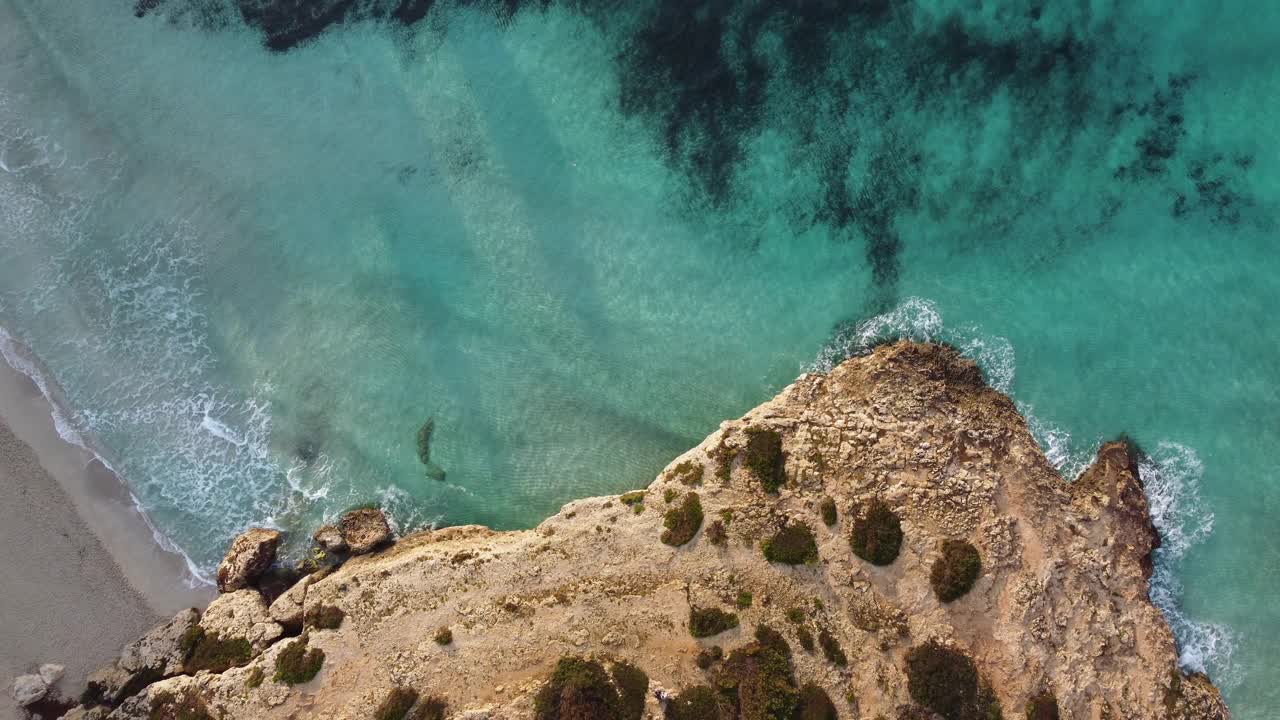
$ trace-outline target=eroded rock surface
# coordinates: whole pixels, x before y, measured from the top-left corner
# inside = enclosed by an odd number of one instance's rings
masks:
[[[233,592],[251,586],[273,563],[282,536],[278,531],[259,528],[252,528],[235,538],[232,545],[217,571],[217,583],[220,592]]]
[[[124,648],[119,661],[120,667],[129,672],[138,672],[149,668],[166,677],[182,672],[186,651],[183,640],[199,622],[201,617],[200,610],[192,608],[180,612],[167,622],[156,627],[145,635]]]
[[[201,624],[252,634],[267,647],[246,666],[159,681],[112,712],[112,720],[148,717],[161,702],[190,702],[213,718],[369,718],[396,687],[447,700],[451,717],[532,719],[535,696],[560,658],[567,655],[626,661],[648,673],[645,717],[664,716],[657,699],[753,672],[763,650],[782,658],[793,683],[850,718],[959,718],[1000,707],[1005,718],[1022,718],[1030,701],[1055,704],[1062,718],[1161,720],[1226,720],[1222,699],[1207,677],[1182,673],[1170,627],[1148,598],[1151,550],[1157,543],[1136,469],[1135,448],[1120,442],[1103,445],[1093,466],[1073,484],[1063,481],[1046,460],[1011,401],[985,386],[977,367],[948,348],[904,343],[883,346],[824,375],[805,375],[772,400],[718,430],[677,460],[644,492],[574,501],[532,530],[503,533],[472,525],[414,534],[379,552],[352,559],[327,576],[312,577],[270,612],[246,590],[217,601],[246,608],[244,620],[222,623],[223,609],[211,606]],[[307,643],[325,654],[319,675],[293,688],[272,679],[291,640],[273,642],[283,621],[294,622],[301,612],[333,607],[346,614],[338,629],[309,633]],[[982,559],[978,577],[950,602],[940,601],[929,575],[947,540],[970,542]],[[701,511],[691,541],[674,547],[660,540],[673,524],[692,525],[688,512],[669,523],[663,518],[696,491]],[[883,521],[861,534],[879,540],[875,566],[852,552],[853,523],[874,515]],[[958,668],[968,687],[928,688],[920,668]],[[692,638],[689,613],[693,607],[723,612],[708,638]],[[956,697],[968,704],[962,713],[943,706]],[[767,561],[765,548],[796,565]],[[451,642],[436,641],[445,627]]]
[[[338,526],[341,536],[347,546],[347,551],[354,555],[366,554],[390,542],[392,538],[390,527],[383,511],[376,508],[360,508],[346,513],[341,517]]]

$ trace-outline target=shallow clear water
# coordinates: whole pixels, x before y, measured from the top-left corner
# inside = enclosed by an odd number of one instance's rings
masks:
[[[902,334],[955,341],[981,360],[992,382],[1014,395],[1064,473],[1080,467],[1100,440],[1127,431],[1151,453],[1144,471],[1165,536],[1157,594],[1176,624],[1186,663],[1224,683],[1237,718],[1280,714],[1280,654],[1267,639],[1280,625],[1279,483],[1275,480],[1280,264],[1274,252],[1280,190],[1280,5],[1254,2],[966,2],[864,3],[799,15],[763,5],[668,3],[500,10],[437,5],[410,26],[388,12],[414,3],[358,1],[331,27],[296,28],[210,0],[133,3],[0,0],[0,326],[39,355],[65,405],[64,424],[125,477],[159,529],[207,572],[233,533],[254,522],[304,529],[358,502],[382,501],[402,527],[475,521],[503,528],[531,525],[569,499],[643,485],[673,456],[810,368],[822,368],[872,336]],[[433,479],[417,457],[416,432],[433,418],[431,459],[446,475]]]

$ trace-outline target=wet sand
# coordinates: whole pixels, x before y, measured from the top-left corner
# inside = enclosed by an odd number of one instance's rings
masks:
[[[184,558],[161,548],[120,480],[84,449],[65,442],[55,431],[49,405],[33,382],[0,360],[0,684],[0,718],[22,717],[10,695],[12,678],[48,661],[67,665],[67,675],[60,685],[66,695],[78,695],[88,673],[113,659],[123,646],[162,619],[187,606],[205,606],[214,593],[207,587],[190,587]]]

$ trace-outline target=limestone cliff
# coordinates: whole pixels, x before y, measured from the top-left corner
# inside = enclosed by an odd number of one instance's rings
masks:
[[[1074,483],[1065,482],[1047,462],[1011,401],[985,385],[977,367],[949,348],[900,342],[846,362],[827,375],[806,374],[772,400],[722,427],[675,461],[642,493],[577,500],[530,531],[498,532],[473,525],[417,534],[304,579],[269,606],[253,588],[224,595],[206,612],[196,639],[218,638],[203,654],[230,660],[158,681],[76,716],[122,718],[374,718],[421,717],[516,718],[547,717],[639,717],[640,706],[621,678],[605,700],[563,683],[543,690],[562,656],[598,659],[604,668],[634,667],[648,675],[643,716],[700,717],[984,718],[1177,719],[1229,717],[1218,692],[1204,676],[1181,673],[1171,629],[1147,598],[1151,551],[1156,544],[1132,449],[1120,441],[1103,446],[1094,465]]]

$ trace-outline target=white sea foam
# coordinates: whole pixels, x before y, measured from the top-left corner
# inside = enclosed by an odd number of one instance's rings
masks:
[[[1200,496],[1199,490],[1205,468],[1194,450],[1178,443],[1161,441],[1141,463],[1139,467],[1153,522],[1161,537],[1161,547],[1154,552],[1155,567],[1151,583],[1151,599],[1167,617],[1178,641],[1180,652],[1180,664],[1187,670],[1210,673],[1217,683],[1230,686],[1238,680],[1232,661],[1236,640],[1233,630],[1222,624],[1200,622],[1188,617],[1181,607],[1182,585],[1175,571],[1189,550],[1212,533],[1215,518]]]

